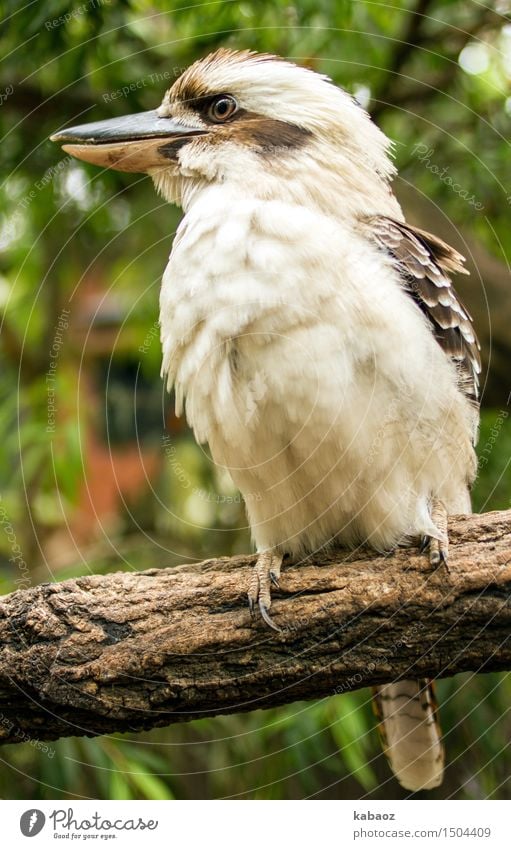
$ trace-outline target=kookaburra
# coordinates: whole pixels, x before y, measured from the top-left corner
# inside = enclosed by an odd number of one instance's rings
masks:
[[[463,271],[463,257],[441,240],[407,224],[389,183],[395,172],[389,140],[352,98],[327,77],[274,56],[222,49],[191,65],[171,87],[157,110],[62,130],[51,138],[79,159],[118,170],[149,173],[161,195],[185,210],[163,278],[160,317],[164,376],[200,443],[208,443],[215,462],[228,470],[244,498],[258,557],[248,589],[249,604],[272,628],[270,586],[278,584],[283,557],[302,558],[333,542],[349,546],[364,544],[384,553],[399,545],[423,543],[433,568],[447,561],[447,515],[470,512],[470,487],[476,472],[477,397],[480,360],[470,318],[451,286],[450,273]],[[430,679],[381,685],[374,692],[386,752],[399,782],[410,790],[433,788],[442,782],[443,754]]]

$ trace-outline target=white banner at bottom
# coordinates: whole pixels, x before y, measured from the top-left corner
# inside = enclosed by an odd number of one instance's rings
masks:
[[[288,846],[294,849],[344,849],[347,843],[356,847],[413,847],[417,849],[433,847],[494,847],[506,849],[511,846],[511,829],[509,823],[509,801],[422,801],[412,800],[368,803],[348,800],[329,801],[127,801],[89,800],[65,801],[4,801],[0,802],[2,825],[1,842],[6,848],[27,846],[36,849],[74,844],[84,846],[140,847],[147,849],[178,847],[206,847],[210,849],[259,849]]]

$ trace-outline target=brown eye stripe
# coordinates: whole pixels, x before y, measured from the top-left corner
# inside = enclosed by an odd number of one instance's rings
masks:
[[[181,99],[178,102],[204,117],[206,117],[209,111],[216,101],[220,100],[222,97],[236,99],[228,93],[219,92],[215,94],[209,94],[202,96],[196,96],[186,99],[187,98]]]
[[[288,150],[301,148],[310,138],[312,134],[308,130],[289,123],[258,114],[239,109],[229,124],[219,126],[215,133],[219,141],[229,138],[237,143],[246,145],[257,152],[263,154],[269,154],[284,149]]]
[[[217,100],[222,97],[235,97],[226,93],[210,94],[198,97],[195,92],[193,97],[186,100],[179,100],[183,105],[197,113],[203,120],[210,124],[213,131],[208,138],[209,143],[220,142],[229,139],[237,143],[247,145],[256,152],[266,154],[285,149],[289,150],[301,148],[312,136],[311,132],[299,126],[238,107],[228,118],[225,122],[212,120],[208,115],[208,111]],[[188,139],[182,143],[188,143]]]

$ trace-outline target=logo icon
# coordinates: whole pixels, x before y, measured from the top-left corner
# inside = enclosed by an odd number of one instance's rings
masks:
[[[20,829],[23,835],[27,837],[33,837],[40,833],[45,823],[46,818],[43,812],[37,809],[30,809],[23,813],[20,819]]]

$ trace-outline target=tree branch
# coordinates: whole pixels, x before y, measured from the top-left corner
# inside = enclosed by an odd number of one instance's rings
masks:
[[[406,676],[449,676],[457,672],[511,669],[511,511],[452,518],[450,573],[442,566],[432,571],[426,557],[411,549],[384,556],[366,552],[331,551],[299,566],[284,568],[280,591],[275,590],[272,614],[284,632],[272,633],[258,619],[250,621],[245,592],[253,556],[222,558],[172,569],[90,576],[22,590],[5,597],[0,605],[0,735],[3,742],[140,730],[209,715],[239,712],[325,696]]]

